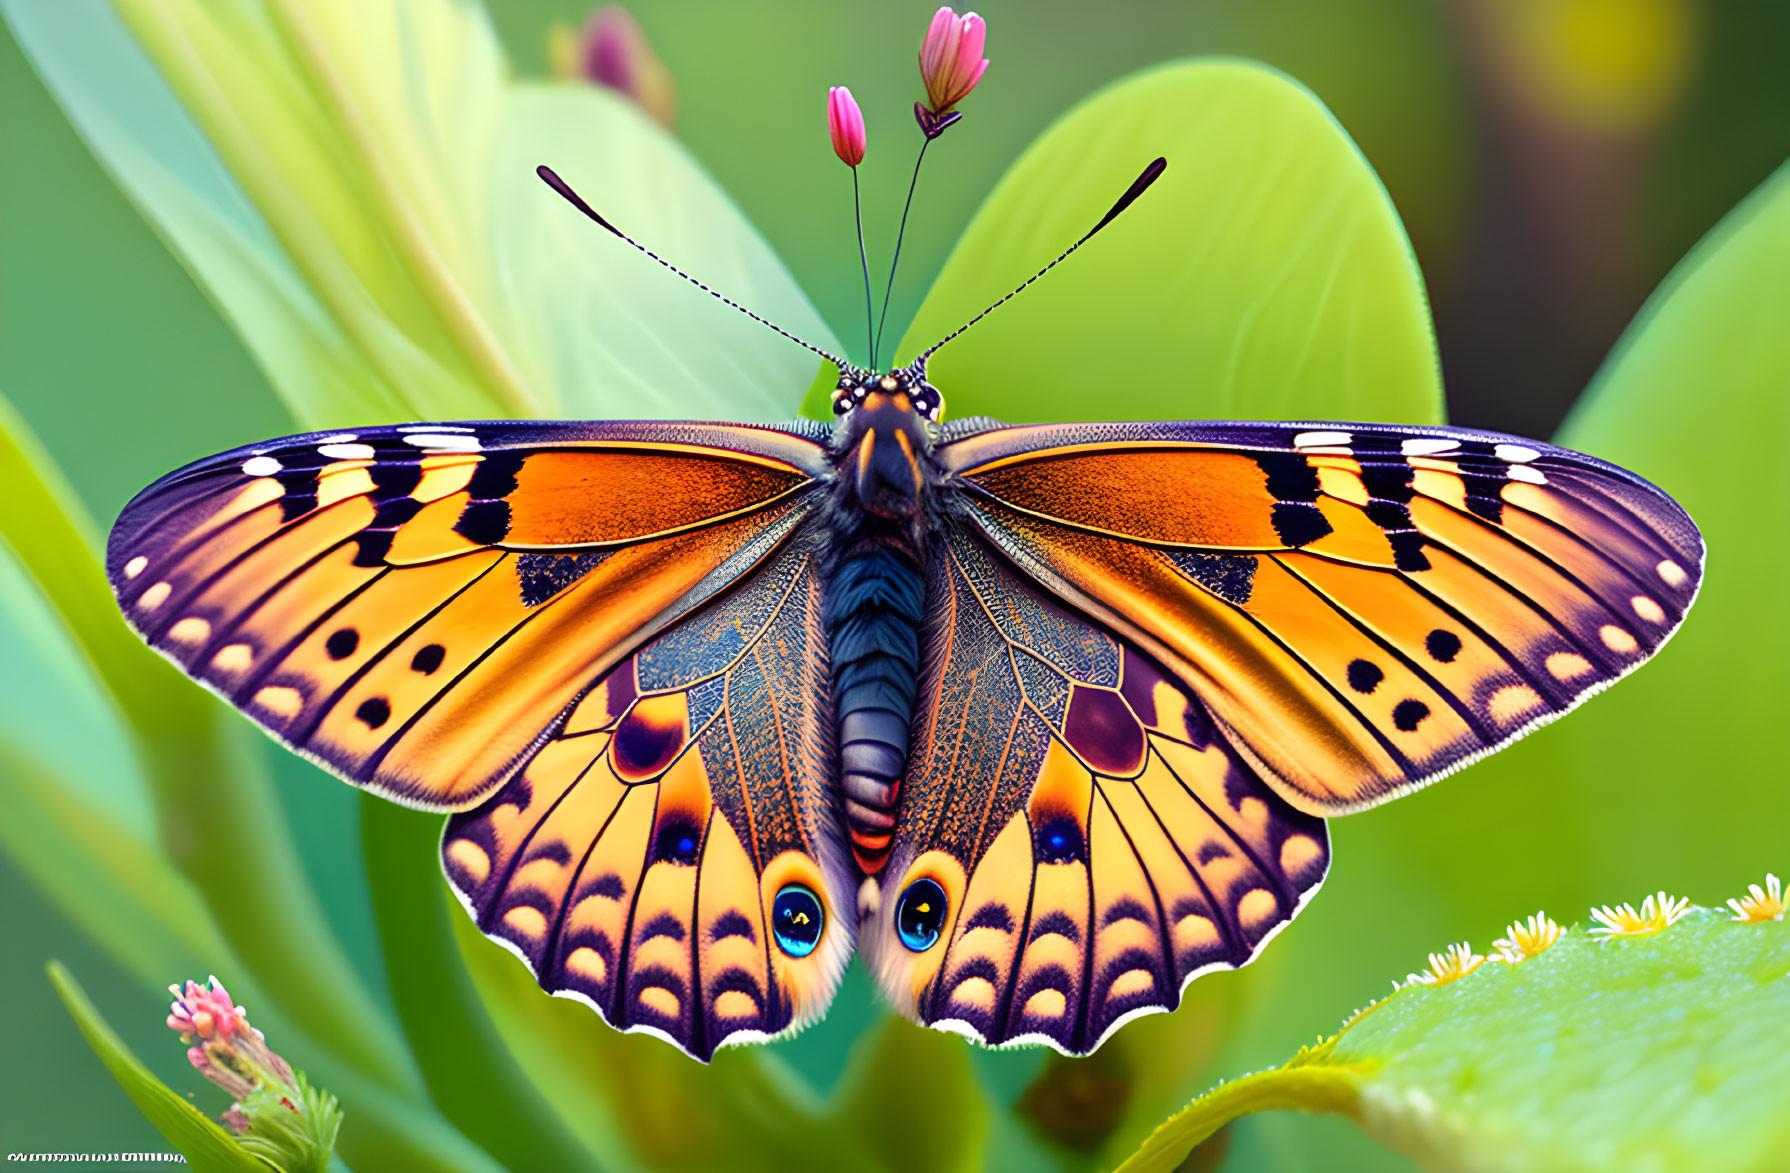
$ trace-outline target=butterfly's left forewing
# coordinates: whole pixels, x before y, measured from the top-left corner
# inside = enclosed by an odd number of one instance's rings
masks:
[[[364,428],[352,434],[298,436],[212,457],[162,479],[129,504],[110,535],[107,567],[127,619],[150,644],[236,705],[278,739],[354,783],[411,805],[452,810],[475,804],[497,787],[589,684],[645,634],[676,619],[777,550],[810,511],[828,469],[822,444],[794,432],[740,426],[655,423],[494,423]]]
[[[947,519],[931,549],[925,663],[907,779],[876,909],[859,936],[886,995],[909,1017],[997,1044],[1034,1040],[1076,1054],[1089,1052],[1129,1017],[1177,1006],[1183,986],[1201,971],[1245,964],[1315,891],[1328,865],[1328,843],[1323,821],[1294,809],[1261,780],[1217,732],[1199,699],[1129,640],[1049,597],[969,527]]]

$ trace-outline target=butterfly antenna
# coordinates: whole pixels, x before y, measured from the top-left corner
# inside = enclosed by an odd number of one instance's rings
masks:
[[[842,372],[855,369],[844,360],[808,342],[741,305],[662,258],[621,231],[593,208],[548,166],[541,165],[536,168],[537,175],[562,197],[593,221],[666,269],[739,312],[832,363]]]
[[[1055,258],[1010,292],[990,305],[963,325],[920,354],[911,365],[922,368],[929,357],[1035,282],[1063,261],[1115,219],[1144,193],[1166,168],[1166,158],[1158,157],[1148,165],[1098,222],[1085,234]]]

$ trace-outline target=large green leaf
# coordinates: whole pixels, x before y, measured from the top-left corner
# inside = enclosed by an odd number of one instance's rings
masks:
[[[1421,277],[1391,201],[1353,143],[1314,95],[1278,72],[1244,61],[1206,60],[1164,65],[1115,84],[1069,111],[1012,166],[968,227],[895,353],[904,360],[944,336],[1015,285],[1092,226],[1151,158],[1166,156],[1168,169],[1144,197],[1084,250],[938,354],[930,369],[952,415],[987,414],[1020,421],[1179,418],[1329,418],[1434,422],[1442,411],[1435,347]]]
[[[292,1017],[374,1077],[397,1089],[414,1090],[414,1075],[396,1039],[330,934],[300,864],[250,733],[131,634],[116,609],[91,536],[95,529],[50,459],[4,399],[0,397],[0,542],[32,582],[56,626],[39,635],[66,644],[68,658],[83,661],[124,723],[153,798],[162,852],[198,891],[247,968]]]
[[[84,137],[245,339],[298,419],[315,427],[402,417],[456,418],[510,414],[787,416],[813,373],[812,357],[673,278],[566,207],[532,175],[535,163],[550,162],[646,243],[824,347],[834,342],[775,255],[681,147],[627,103],[578,85],[516,87],[480,6],[461,0],[296,1],[116,0],[117,16],[100,0],[51,5],[0,0],[19,40]]]
[[[1122,1168],[1123,1173],[1172,1170],[1195,1144],[1238,1115],[1277,1107],[1344,1114],[1385,1143],[1436,1169],[1485,1170],[1765,1170],[1790,1162],[1790,925],[1781,920],[1738,925],[1724,911],[1693,910],[1681,922],[1654,935],[1606,941],[1576,928],[1539,954],[1513,965],[1495,959],[1444,985],[1409,985],[1350,1022],[1337,1036],[1278,1068],[1219,1086],[1170,1119]]]
[[[1780,863],[1790,811],[1780,749],[1790,622],[1782,601],[1790,570],[1790,456],[1778,438],[1790,432],[1790,350],[1783,328],[1790,309],[1790,171],[1781,170],[1718,225],[1660,286],[1558,439],[1634,469],[1679,498],[1703,530],[1709,550],[1706,585],[1682,630],[1653,662],[1567,718],[1420,794],[1332,824],[1334,864],[1324,892],[1274,947],[1287,955],[1285,987],[1238,1022],[1225,1070],[1259,1068],[1374,994],[1388,968],[1447,935],[1491,936],[1513,902],[1531,906],[1590,905],[1614,886],[1700,891],[1731,889]],[[1261,1152],[1300,1153],[1320,1167],[1331,1139],[1293,1116],[1245,1121],[1238,1133],[1261,1136]]]

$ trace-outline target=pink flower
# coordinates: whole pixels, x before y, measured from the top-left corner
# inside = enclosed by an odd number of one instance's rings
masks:
[[[938,114],[946,113],[974,89],[988,66],[988,60],[983,57],[986,35],[986,22],[972,11],[959,18],[950,7],[941,7],[934,15],[919,53],[920,68],[932,111]]]
[[[828,123],[833,147],[839,158],[849,166],[856,168],[862,161],[866,153],[867,139],[865,124],[860,108],[847,87],[837,86],[830,89],[828,103]]]
[[[169,986],[174,998],[166,1024],[184,1036],[210,1040],[228,1040],[246,1025],[246,1011],[234,1004],[228,992],[213,976],[208,988],[188,980],[184,990],[178,986]]]
[[[566,79],[580,79],[613,89],[633,99],[660,124],[670,129],[675,119],[676,93],[670,73],[651,48],[639,26],[625,8],[611,5],[594,11],[578,32],[565,25],[555,25],[549,36],[549,57],[555,74]]]

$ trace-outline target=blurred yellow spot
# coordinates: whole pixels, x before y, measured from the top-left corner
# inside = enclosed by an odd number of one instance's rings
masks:
[[[1480,29],[1491,39],[1492,54],[1521,99],[1550,122],[1593,134],[1630,135],[1658,125],[1683,96],[1697,52],[1703,18],[1701,6],[1688,0],[1478,0],[1473,9]]]

